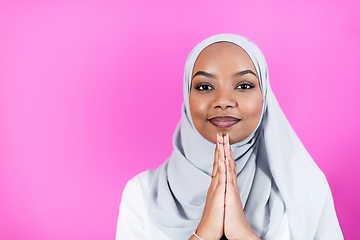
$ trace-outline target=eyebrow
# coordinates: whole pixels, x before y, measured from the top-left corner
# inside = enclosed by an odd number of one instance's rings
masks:
[[[212,74],[204,71],[199,71],[191,78],[194,78],[199,75],[204,76],[210,78],[215,78],[215,75]]]
[[[215,78],[215,75],[212,74],[204,71],[199,71],[191,78],[194,78],[199,75],[204,76],[210,78]],[[242,76],[246,74],[252,74],[257,77],[257,76],[253,71],[249,70],[246,70],[238,72],[233,75],[235,77]]]
[[[234,74],[233,76],[238,77],[236,76],[241,76],[247,74],[252,74],[257,77],[257,76],[253,71],[249,70],[245,70]]]

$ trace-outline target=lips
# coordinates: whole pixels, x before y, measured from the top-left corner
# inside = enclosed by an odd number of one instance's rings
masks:
[[[219,128],[228,128],[236,124],[242,120],[239,119],[234,117],[226,116],[219,116],[217,117],[216,117],[209,119],[210,123]]]

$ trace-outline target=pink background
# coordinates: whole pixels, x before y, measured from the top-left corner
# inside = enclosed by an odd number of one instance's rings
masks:
[[[0,239],[114,239],[119,205],[123,188],[127,180],[145,169],[158,167],[171,153],[173,132],[180,118],[183,68],[187,55],[198,42],[214,34],[226,32],[244,35],[253,40],[262,50],[268,62],[272,87],[286,115],[302,141],[321,169],[325,172],[332,190],[338,217],[346,239],[357,239],[359,222],[360,142],[359,112],[360,108],[359,80],[360,32],[360,1],[230,1],[111,1],[53,1],[0,1]]]

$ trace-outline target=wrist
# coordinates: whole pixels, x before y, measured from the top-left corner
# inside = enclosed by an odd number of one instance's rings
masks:
[[[193,236],[197,237],[194,239],[199,240],[219,240],[219,238],[211,236],[211,234],[209,234],[209,232],[200,227],[200,228],[198,227],[194,232]]]
[[[196,230],[194,231],[193,231],[192,235],[196,237],[197,239],[202,240],[204,240],[197,234]]]

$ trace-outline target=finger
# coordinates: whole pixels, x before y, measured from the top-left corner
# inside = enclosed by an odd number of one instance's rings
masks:
[[[224,141],[223,136],[218,134],[218,139],[217,139],[220,144],[224,144]]]
[[[224,146],[224,140],[222,136],[219,136],[219,141],[220,139],[219,144],[219,157],[220,161],[223,161],[221,162],[225,161],[225,157]]]
[[[224,161],[217,160],[216,166],[217,164],[216,173],[212,178],[212,179],[209,190],[214,191],[215,194],[224,194],[225,192],[225,183],[226,179],[225,172],[225,165]]]
[[[217,140],[214,156],[214,162],[213,167],[212,176],[213,178],[216,174],[219,166],[219,140],[220,137],[217,133]]]
[[[220,142],[222,143],[219,143],[219,159],[220,157],[219,163],[221,166],[221,170],[219,176],[219,184],[223,185],[221,187],[222,191],[226,192],[227,173],[227,169],[225,155],[224,144],[224,140],[222,136],[220,136]]]
[[[227,144],[225,148],[226,150],[226,158],[227,156],[226,163],[227,170],[226,173],[226,181],[227,179],[226,186],[226,190],[227,192],[232,190],[235,188],[237,188],[237,176],[236,165],[233,158],[232,158],[230,154],[231,150],[227,142],[226,145]]]
[[[220,187],[221,191],[225,193],[225,189],[226,185],[225,187],[226,179],[226,169],[225,162],[222,160],[219,161],[218,175],[217,173],[218,179],[218,185],[220,185]],[[220,149],[222,145],[220,143]]]
[[[217,174],[217,170],[219,166],[218,161],[219,163],[219,145],[217,142],[214,155],[214,161],[213,166],[212,177],[213,177]]]
[[[229,162],[229,166],[231,170],[232,173],[237,174],[236,168],[236,164],[235,162],[233,153],[230,146],[229,137],[227,134],[224,138],[225,144],[225,157],[228,161]]]
[[[218,159],[219,169],[218,167],[219,175],[219,184],[223,184],[223,190],[225,191],[226,174],[226,170],[225,161],[224,147],[223,142],[224,144],[223,138],[222,136],[218,136],[218,149],[219,147],[218,154]]]
[[[232,167],[231,166],[231,165],[227,159],[226,162],[226,187],[227,191],[230,190],[231,187],[237,186],[236,178],[236,174],[234,172]]]

